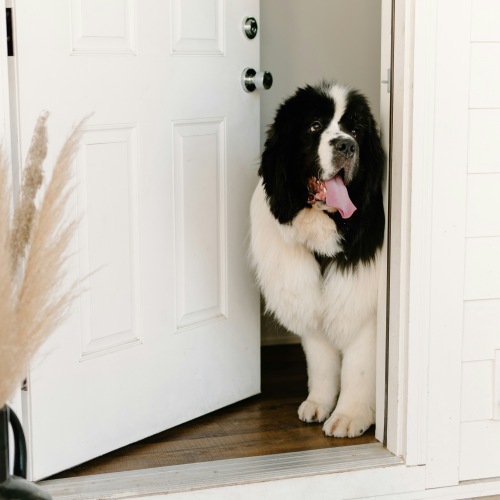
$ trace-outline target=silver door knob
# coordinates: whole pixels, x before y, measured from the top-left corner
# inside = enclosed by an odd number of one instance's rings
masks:
[[[257,89],[262,90],[266,90],[272,87],[273,82],[273,78],[271,73],[267,71],[259,72],[256,71],[252,68],[245,68],[242,74],[242,86],[246,92],[252,92]]]
[[[253,17],[248,17],[244,19],[243,24],[243,31],[245,35],[248,39],[254,39],[256,36],[258,32],[258,24],[255,18]]]

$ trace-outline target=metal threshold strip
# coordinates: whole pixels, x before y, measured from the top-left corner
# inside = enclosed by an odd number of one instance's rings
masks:
[[[381,467],[395,466],[404,463],[402,459],[393,455],[380,444],[370,444],[254,457],[207,462],[90,476],[57,480],[44,481],[40,483],[52,495],[54,500],[63,498],[68,500],[132,498],[144,495],[163,494],[215,487],[277,480],[297,477],[336,473]]]

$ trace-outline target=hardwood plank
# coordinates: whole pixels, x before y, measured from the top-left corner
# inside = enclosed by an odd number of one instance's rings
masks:
[[[305,359],[300,345],[263,346],[262,353],[262,393],[258,395],[115,451],[57,475],[53,479],[117,472],[219,460],[364,444],[376,442],[373,427],[358,439],[327,438],[321,431],[321,423],[307,424],[300,421],[297,416],[298,406],[307,395],[307,379]]]

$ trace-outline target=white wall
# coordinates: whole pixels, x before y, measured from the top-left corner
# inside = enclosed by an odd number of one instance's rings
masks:
[[[276,106],[299,86],[316,83],[323,79],[334,79],[363,91],[370,100],[375,116],[379,114],[380,36],[381,0],[261,0],[260,30],[261,38],[261,68],[272,72],[274,79],[274,86],[268,91],[261,94],[261,122],[263,132],[273,118]]]
[[[500,3],[496,0],[472,0],[471,21],[468,162],[467,185],[467,206],[464,299],[464,316],[463,343],[460,469],[460,480],[500,476],[500,238],[500,151],[498,139],[500,116],[500,36]]]
[[[267,126],[272,122],[277,106],[299,86],[316,83],[324,79],[337,80],[360,90],[368,97],[376,118],[379,114],[380,67],[381,0],[261,0],[260,8],[261,69],[271,71],[275,80],[272,89],[261,93],[261,136],[263,145]],[[283,329],[274,323],[272,319],[264,315],[262,319],[262,344],[282,343],[299,340],[294,336],[286,335]]]

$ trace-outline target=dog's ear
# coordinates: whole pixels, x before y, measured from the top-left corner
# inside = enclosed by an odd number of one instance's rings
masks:
[[[355,196],[357,203],[368,201],[371,196],[380,192],[384,176],[385,162],[386,159],[381,140],[380,131],[368,105],[366,105],[366,109],[365,118],[363,122],[363,132],[361,141],[359,142],[360,150],[360,173],[357,177],[356,187],[353,186],[356,192]]]
[[[270,209],[276,219],[281,223],[289,223],[300,209],[293,195],[294,186],[291,184],[294,180],[294,175],[287,175],[287,171],[292,167],[295,159],[289,158],[289,148],[286,147],[290,140],[290,132],[285,124],[281,124],[278,128],[274,122],[268,131],[264,149],[259,170],[259,175],[263,178],[263,183],[267,196]]]

